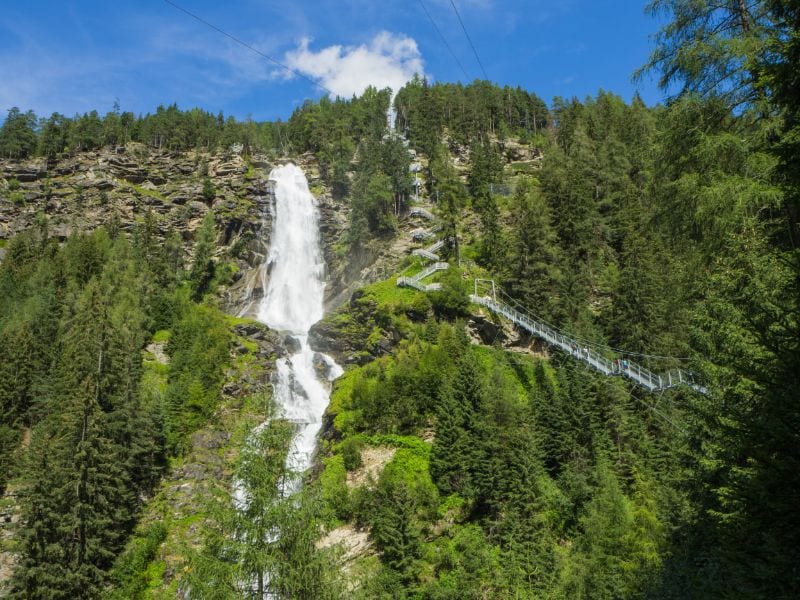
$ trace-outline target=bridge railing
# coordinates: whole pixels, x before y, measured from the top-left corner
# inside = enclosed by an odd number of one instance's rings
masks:
[[[435,216],[429,211],[423,208],[419,207],[415,207],[410,210],[409,214],[412,216],[420,216],[429,220],[435,219]]]
[[[436,261],[440,258],[439,255],[426,249],[416,249],[412,251],[412,255],[419,256],[426,259]]]
[[[487,296],[470,295],[471,301],[507,318],[531,333],[578,359],[586,363],[596,370],[606,375],[618,375],[625,376],[636,384],[650,391],[662,390],[679,385],[687,385],[700,393],[707,394],[708,390],[695,382],[692,373],[681,369],[675,369],[659,374],[649,370],[634,362],[622,358],[610,359],[583,344],[578,340],[565,335],[505,304]]]

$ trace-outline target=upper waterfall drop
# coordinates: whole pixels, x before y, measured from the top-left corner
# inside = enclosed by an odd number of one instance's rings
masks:
[[[257,318],[272,328],[305,336],[313,324],[323,317],[324,280],[325,268],[319,238],[317,201],[311,193],[302,169],[292,163],[272,169],[269,179],[274,181],[275,220],[267,264],[269,275],[267,289],[258,309]]]

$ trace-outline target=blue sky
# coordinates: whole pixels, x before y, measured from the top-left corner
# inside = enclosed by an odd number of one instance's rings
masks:
[[[122,109],[140,113],[152,112],[158,104],[177,102],[181,108],[199,107],[258,120],[285,118],[306,98],[317,98],[327,92],[305,79],[282,70],[160,0],[31,0],[6,2],[0,12],[0,111],[15,106],[46,116],[55,111],[69,115],[94,109],[108,113],[117,99]],[[174,0],[179,4],[338,94],[348,95],[369,83],[398,85],[417,70],[437,81],[462,81],[466,78],[423,11],[425,5],[471,80],[482,73],[448,0],[316,0],[289,2],[266,0]],[[540,95],[548,103],[556,96],[583,98],[605,88],[629,100],[637,89],[649,105],[663,100],[653,80],[632,84],[631,73],[647,60],[659,22],[644,13],[644,1],[536,0],[454,0],[490,79],[500,84],[519,85]]]

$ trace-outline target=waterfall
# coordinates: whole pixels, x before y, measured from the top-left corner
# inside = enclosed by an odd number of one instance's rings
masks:
[[[279,415],[295,424],[295,434],[287,460],[289,470],[299,474],[309,469],[316,447],[316,439],[322,424],[322,417],[329,401],[331,383],[343,370],[330,357],[313,351],[308,344],[308,332],[311,326],[323,316],[323,298],[325,287],[325,265],[320,244],[317,201],[310,192],[303,170],[291,163],[271,170],[270,178],[274,183],[275,217],[271,242],[265,271],[270,273],[265,293],[258,307],[257,319],[273,329],[286,332],[298,340],[300,349],[290,357],[279,359],[276,364],[275,399]],[[287,483],[284,492],[291,494],[299,488],[300,482],[298,478]]]

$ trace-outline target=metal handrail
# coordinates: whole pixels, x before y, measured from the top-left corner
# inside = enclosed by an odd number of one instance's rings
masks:
[[[501,302],[489,297],[474,294],[470,296],[472,302],[486,307],[493,312],[505,317],[536,336],[555,346],[598,371],[606,375],[618,375],[626,377],[635,384],[650,391],[659,391],[682,385],[686,385],[700,393],[708,395],[708,389],[694,382],[693,373],[680,369],[674,369],[661,374],[655,373],[627,359],[609,359],[580,343],[580,341],[565,335]]]

